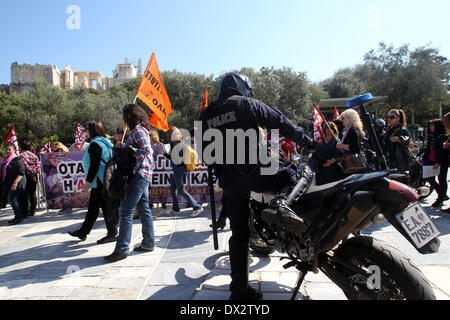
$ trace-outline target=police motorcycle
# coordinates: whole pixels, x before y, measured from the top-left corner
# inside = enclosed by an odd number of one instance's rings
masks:
[[[435,296],[431,285],[411,259],[388,242],[367,236],[362,236],[361,232],[373,224],[382,224],[386,219],[422,254],[438,253],[440,242],[438,238],[440,233],[418,202],[419,196],[416,191],[407,185],[391,179],[380,147],[375,137],[366,108],[373,98],[369,93],[349,101],[349,107],[359,106],[365,127],[369,129],[369,138],[376,151],[381,170],[365,174],[355,174],[343,180],[320,186],[312,186],[313,177],[314,147],[307,151],[309,158],[294,189],[285,200],[280,203],[279,195],[252,193],[250,201],[250,228],[252,235],[252,241],[259,240],[259,247],[268,251],[275,250],[287,255],[286,269],[293,267],[299,270],[299,277],[292,296],[294,300],[308,272],[322,272],[339,287],[350,300],[434,300]],[[294,213],[304,221],[304,227],[294,231],[277,217],[280,205]]]

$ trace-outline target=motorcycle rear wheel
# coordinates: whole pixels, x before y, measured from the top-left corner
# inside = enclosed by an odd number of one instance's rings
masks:
[[[379,300],[436,300],[432,287],[423,274],[411,260],[395,247],[386,242],[370,237],[357,236],[346,241],[336,250],[335,257],[354,267],[366,270],[372,266],[378,266],[380,271],[381,278],[379,289],[368,289],[367,284],[362,281],[355,281],[359,277],[358,273],[347,269],[343,270],[339,267],[346,277],[351,281],[355,291],[351,290],[345,291],[344,289],[344,294],[351,300],[359,299],[358,290],[362,290],[369,295],[370,299]]]

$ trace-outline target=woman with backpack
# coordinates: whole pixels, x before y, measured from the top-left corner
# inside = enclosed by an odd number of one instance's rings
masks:
[[[101,208],[105,219],[111,215],[110,208],[107,204],[107,201],[102,197],[105,171],[106,165],[111,158],[111,148],[114,146],[106,136],[102,123],[98,121],[90,121],[87,127],[88,137],[91,141],[83,158],[83,163],[86,176],[86,182],[83,187],[83,191],[87,191],[91,188],[87,214],[81,228],[78,230],[68,232],[71,236],[76,237],[83,241],[86,240],[87,236],[91,231],[98,217],[100,208]],[[107,236],[97,242],[101,244],[115,241],[117,233],[117,226],[106,223],[108,232]]]
[[[121,201],[119,209],[119,233],[114,252],[110,255],[103,258],[108,262],[116,262],[127,258],[129,254],[129,247],[131,240],[133,224],[133,210],[137,206],[142,226],[142,231],[143,239],[141,245],[135,248],[134,251],[141,252],[150,252],[154,250],[155,246],[155,240],[153,220],[152,214],[149,205],[149,187],[154,167],[153,154],[149,132],[149,118],[147,113],[139,106],[135,104],[130,104],[123,107],[123,119],[128,128],[131,130],[130,135],[125,144],[119,142],[118,146],[126,150],[131,147],[135,149],[136,160],[132,171],[133,175],[127,184],[126,195]]]

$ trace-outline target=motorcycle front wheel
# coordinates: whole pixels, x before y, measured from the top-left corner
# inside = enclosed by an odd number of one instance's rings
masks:
[[[348,266],[346,268],[339,264],[339,269],[350,282],[354,290],[343,290],[348,299],[352,300],[359,299],[358,291],[364,291],[366,298],[377,300],[434,300],[436,299],[432,288],[428,281],[414,263],[409,258],[396,248],[388,243],[371,237],[356,236],[343,242],[335,252],[334,256]],[[368,273],[372,276],[367,278]]]
[[[267,245],[263,240],[259,238],[255,238],[251,237],[249,243],[249,247],[254,251],[260,255],[263,256],[268,256],[276,251],[275,247]]]

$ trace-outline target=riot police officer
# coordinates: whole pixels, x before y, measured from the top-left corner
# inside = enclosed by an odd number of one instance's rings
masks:
[[[233,142],[229,135],[229,131],[247,132],[251,129],[259,133],[258,126],[268,129],[278,129],[280,134],[301,146],[311,141],[302,128],[295,125],[279,111],[253,98],[253,87],[247,76],[239,73],[227,73],[221,80],[218,87],[218,99],[207,107],[200,115],[203,130],[212,129],[219,130],[223,136],[223,159],[218,161],[202,158],[205,163],[212,166],[219,179],[225,197],[232,235],[229,241],[229,250],[231,270],[230,300],[256,300],[262,298],[262,293],[248,285],[249,269],[249,249],[248,245],[250,232],[248,223],[249,215],[249,197],[251,191],[260,192],[277,192],[286,196],[295,185],[297,172],[292,166],[281,166],[275,173],[270,175],[262,174],[263,164],[259,162],[254,163],[249,160],[256,150],[254,144],[246,140],[244,150],[238,150],[234,144],[234,155],[230,156],[228,146]],[[303,231],[305,226],[302,219],[286,206],[282,205],[283,199],[281,197],[279,209],[274,211],[278,214],[277,218],[290,228]],[[202,136],[202,150],[206,150],[208,143]],[[245,156],[245,161],[237,161],[241,156]],[[235,159],[230,164],[230,159]]]

